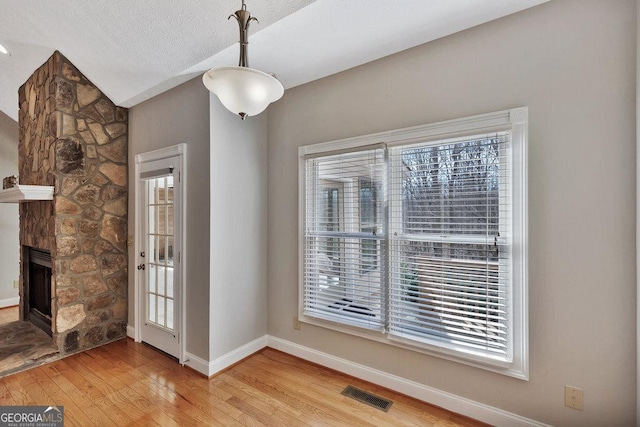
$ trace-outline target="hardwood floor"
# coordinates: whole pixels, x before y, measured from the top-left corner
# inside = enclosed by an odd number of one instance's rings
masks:
[[[227,426],[405,426],[470,427],[484,424],[351,377],[268,348],[262,350],[210,380],[187,368],[182,367],[172,358],[145,345],[125,339],[0,379],[0,405],[64,405],[66,426],[149,425],[172,426],[216,425]],[[339,394],[349,384],[393,400],[393,406],[385,413]]]
[[[18,306],[12,306],[14,307],[9,307],[0,309],[0,325],[7,323],[13,322],[19,320],[18,310]]]

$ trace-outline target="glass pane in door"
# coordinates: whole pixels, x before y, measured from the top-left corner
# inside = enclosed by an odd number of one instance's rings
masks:
[[[173,314],[174,301],[173,276],[174,272],[173,261],[174,224],[173,205],[174,200],[173,177],[169,176],[146,181],[147,189],[146,212],[148,213],[147,220],[147,230],[146,245],[148,249],[147,284],[146,288],[148,305],[147,310],[147,322],[166,329],[173,330],[174,324]]]

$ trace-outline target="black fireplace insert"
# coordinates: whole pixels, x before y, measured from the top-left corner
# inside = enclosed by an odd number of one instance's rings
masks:
[[[52,265],[50,252],[45,250],[33,248],[28,248],[28,273],[25,292],[28,296],[26,307],[28,318],[32,323],[40,328],[51,336],[52,334],[51,326],[52,322],[51,297],[51,289]]]

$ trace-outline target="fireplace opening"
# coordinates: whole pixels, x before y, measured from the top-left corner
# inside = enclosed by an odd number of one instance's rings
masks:
[[[28,297],[26,304],[26,313],[29,321],[52,337],[51,281],[52,275],[52,264],[50,252],[45,250],[33,248],[29,248],[27,252],[28,254],[28,265],[26,279],[26,286],[25,293]]]

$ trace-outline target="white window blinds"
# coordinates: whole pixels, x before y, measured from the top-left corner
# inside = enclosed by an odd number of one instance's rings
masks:
[[[526,298],[527,294],[526,193],[527,108],[520,108],[300,148],[301,224],[300,313],[305,321],[395,345],[417,349],[520,378],[526,378],[528,371]],[[379,141],[387,141],[377,146],[370,145]]]
[[[509,334],[510,237],[509,132],[448,141],[395,147],[390,150],[390,216],[389,335],[506,361],[510,359]]]
[[[384,150],[379,148],[356,152],[332,154],[305,159],[306,198],[305,202],[304,315],[360,326],[371,329],[382,329],[384,324],[384,290],[381,286],[385,272],[384,183]]]

